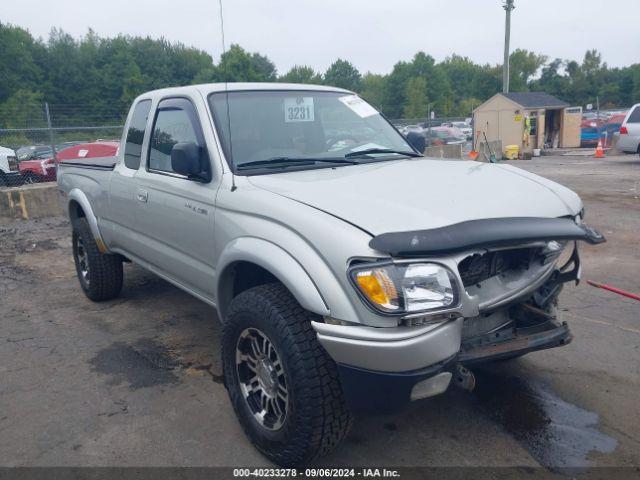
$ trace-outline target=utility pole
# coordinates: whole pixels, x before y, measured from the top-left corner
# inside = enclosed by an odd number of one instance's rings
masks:
[[[45,101],[45,112],[47,124],[49,135],[50,144],[52,149],[52,153],[54,161],[57,160],[57,154],[55,146],[54,137],[51,120],[50,112],[49,108],[49,104]]]
[[[505,39],[504,52],[503,75],[503,92],[508,94],[509,90],[509,68],[510,46],[511,13],[515,9],[514,0],[505,0],[503,7],[506,13],[505,24]]]

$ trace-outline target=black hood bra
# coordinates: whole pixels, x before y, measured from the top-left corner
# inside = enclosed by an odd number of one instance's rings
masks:
[[[568,218],[513,217],[509,218],[484,219],[467,221],[444,227],[426,230],[386,233],[376,236],[368,243],[371,248],[396,257],[443,254],[455,253],[475,248],[488,248],[520,245],[531,242],[547,240],[569,240],[584,241],[591,244],[598,244],[606,241],[603,235],[586,225],[580,225]]]

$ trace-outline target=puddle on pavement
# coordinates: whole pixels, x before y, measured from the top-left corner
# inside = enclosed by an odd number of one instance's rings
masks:
[[[599,419],[599,415],[562,400],[548,388],[538,382],[478,369],[474,371],[477,381],[474,394],[482,410],[491,418],[502,425],[520,444],[524,446],[537,462],[551,470],[565,468],[585,468],[591,465],[587,458],[590,452],[612,453],[616,447],[617,440],[600,432],[597,427]]]
[[[100,351],[90,362],[96,372],[110,375],[112,379],[110,383],[116,385],[124,382],[128,383],[131,389],[137,389],[166,384],[176,383],[178,378],[174,370],[178,365],[164,346],[149,340],[142,340],[132,345],[118,342]]]
[[[198,375],[209,376],[214,383],[223,384],[223,377],[215,372],[212,363],[204,364],[182,359],[164,345],[149,339],[142,339],[131,345],[118,342],[102,350],[89,362],[93,367],[94,371],[112,376],[109,383],[116,385],[124,382],[128,383],[131,389],[137,389],[160,385],[178,383],[181,371],[190,376]]]

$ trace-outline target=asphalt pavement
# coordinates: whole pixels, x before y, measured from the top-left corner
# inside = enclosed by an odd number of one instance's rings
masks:
[[[0,227],[0,466],[258,466],[270,464],[249,444],[236,420],[221,380],[219,339],[221,330],[215,310],[135,265],[125,265],[125,285],[120,299],[94,305],[82,295],[75,276],[68,223],[63,217],[15,223]],[[534,353],[516,361],[504,362],[477,371],[478,387],[472,394],[455,388],[438,397],[417,402],[401,414],[357,418],[349,438],[335,453],[318,461],[316,465],[445,466],[512,466],[545,468],[603,466],[640,467],[640,303],[585,284],[567,286],[561,300],[562,313],[575,335],[567,347]],[[637,156],[604,158],[547,157],[509,163],[568,185],[583,197],[588,221],[607,236],[607,244],[583,247],[583,277],[640,294],[640,161]]]

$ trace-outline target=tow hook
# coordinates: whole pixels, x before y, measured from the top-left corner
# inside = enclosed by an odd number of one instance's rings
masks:
[[[459,387],[468,391],[473,391],[476,383],[474,374],[466,368],[461,364],[457,364],[456,369],[454,373],[454,384]]]

